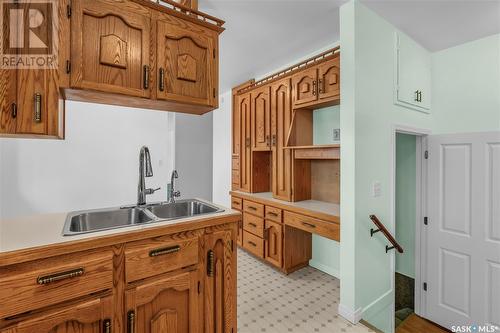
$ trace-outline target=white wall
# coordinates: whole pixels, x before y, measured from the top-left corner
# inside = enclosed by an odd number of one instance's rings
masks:
[[[231,189],[231,166],[232,126],[231,122],[232,116],[231,112],[232,108],[232,94],[230,90],[220,95],[220,105],[219,109],[213,112],[213,159],[214,163],[213,168],[213,202],[227,207],[231,207],[229,192]]]
[[[0,200],[2,207],[0,218],[4,219],[20,216],[42,213],[67,211],[115,206],[134,203],[137,199],[138,166],[139,150],[144,144],[150,147],[155,177],[146,179],[148,187],[162,187],[162,190],[147,199],[152,201],[166,199],[166,187],[173,164],[173,122],[171,113],[67,101],[66,118],[66,140],[0,139]]]
[[[177,113],[175,117],[175,167],[178,172],[179,178],[176,183],[176,190],[181,191],[181,198],[199,198],[208,200],[212,200],[212,169],[213,165],[212,154],[212,121],[213,117],[211,112],[201,116]]]

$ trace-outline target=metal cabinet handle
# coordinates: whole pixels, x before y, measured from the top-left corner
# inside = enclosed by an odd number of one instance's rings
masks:
[[[165,70],[162,68],[160,68],[159,71],[159,89],[162,93],[165,89]]]
[[[104,319],[103,326],[103,332],[106,333],[111,333],[111,321],[110,319],[106,319],[105,321]]]
[[[268,212],[268,215],[275,216],[273,217],[278,217],[278,214],[273,212]]]
[[[257,211],[257,208],[252,206],[248,206],[247,205],[248,209],[255,211]]]
[[[316,225],[306,222],[302,222],[303,225],[311,228],[316,228]]]
[[[419,91],[419,102],[422,102],[422,91]]]
[[[214,275],[215,255],[213,251],[214,250],[209,250],[207,254],[207,274],[209,277],[213,277]]]
[[[276,136],[274,133],[272,136],[272,146],[276,146],[277,140],[276,141]]]
[[[149,89],[150,73],[150,67],[148,65],[144,65],[143,70],[143,78],[144,82],[143,83],[144,89]]]
[[[321,79],[319,79],[319,92],[320,94],[323,93],[323,80]]]
[[[180,247],[179,245],[175,245],[177,246],[162,248],[156,249],[149,252],[149,256],[152,257],[156,257],[173,253],[178,252],[180,251]]]
[[[313,81],[313,92],[312,92],[315,97],[317,93],[317,81]]]
[[[257,225],[254,223],[250,223],[252,222],[248,223],[249,225],[254,227],[257,228]]]
[[[266,144],[268,147],[271,146],[271,140],[269,135],[266,135]]]
[[[41,122],[42,114],[42,95],[39,93],[35,93],[34,100],[34,120],[35,122],[39,123]]]
[[[254,247],[258,246],[257,245],[257,244],[251,241],[248,241],[246,242]]]
[[[40,285],[45,285],[63,280],[81,276],[84,274],[84,268],[78,268],[76,269],[75,269],[59,273],[43,276],[38,277],[36,282]]]
[[[416,90],[415,93],[415,97],[414,101],[419,102],[419,90]]]
[[[17,118],[17,105],[16,103],[12,103],[11,106],[11,114],[12,118],[15,118],[13,119]]]
[[[127,315],[127,333],[134,333],[135,331],[135,312],[134,310],[130,310]]]

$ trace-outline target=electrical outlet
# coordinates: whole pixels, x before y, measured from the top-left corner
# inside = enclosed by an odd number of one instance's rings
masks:
[[[340,141],[340,129],[334,129],[333,132],[333,140],[336,141]]]

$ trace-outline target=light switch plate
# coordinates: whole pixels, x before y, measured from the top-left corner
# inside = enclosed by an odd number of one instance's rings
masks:
[[[381,195],[381,183],[379,181],[375,181],[373,184],[372,195],[374,197],[380,197]]]

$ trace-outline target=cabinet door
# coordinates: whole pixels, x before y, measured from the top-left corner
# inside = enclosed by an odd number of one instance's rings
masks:
[[[17,107],[16,134],[50,135],[55,136],[59,135],[59,128],[62,127],[62,117],[59,112],[59,95],[57,87],[57,74],[56,70],[44,69],[19,69],[17,72]]]
[[[199,313],[199,301],[197,271],[187,272],[174,276],[160,278],[153,281],[144,282],[133,289],[126,292],[126,325],[128,333],[191,333],[200,332]]]
[[[59,309],[47,311],[27,318],[10,327],[4,329],[0,329],[0,333],[101,333],[112,333],[112,297],[105,297],[85,301],[63,307]]]
[[[252,133],[251,137],[252,141],[252,150],[256,150],[260,151],[265,150],[270,150],[270,136],[271,132],[270,115],[271,111],[270,104],[270,86],[265,86],[251,92],[252,126]]]
[[[217,77],[216,66],[216,36],[193,24],[172,18],[168,21],[160,20],[157,25],[158,29],[157,41],[158,65],[158,98],[178,101],[192,104],[215,105],[217,93],[216,88]]]
[[[205,278],[205,333],[219,333],[236,332],[236,251],[233,252],[233,230],[222,230],[206,235],[205,241],[206,257],[207,255],[206,264],[207,266]]]
[[[411,39],[404,35],[396,33],[396,49],[397,69],[396,73],[397,77],[396,84],[396,103],[408,107],[421,111],[429,112],[431,103],[431,64],[429,52]]]
[[[73,16],[71,24],[72,36],[72,62],[74,69],[71,74],[71,87],[142,97],[150,97],[150,68],[150,15],[148,10],[132,2],[123,2],[119,4],[112,4],[94,0],[75,0],[73,4]]]
[[[304,104],[316,101],[318,99],[317,90],[317,68],[315,67],[310,69],[305,70],[293,76],[292,75],[293,98],[294,103],[294,107],[299,107]]]
[[[17,114],[17,98],[16,93],[17,89],[16,85],[17,77],[15,70],[0,69],[0,134],[13,134],[16,132]]]
[[[289,201],[291,200],[291,169],[292,157],[290,149],[284,149],[287,143],[287,140],[292,120],[292,107],[291,84],[290,78],[274,83],[271,89],[271,122],[272,162],[272,186],[273,196],[276,198]]]
[[[249,94],[246,94],[238,96],[238,107],[241,113],[241,134],[240,167],[240,189],[248,192],[250,191],[251,179],[251,119],[250,96]]]
[[[340,58],[338,57],[320,65],[318,68],[318,86],[319,100],[329,100],[337,98],[340,98]]]
[[[267,220],[265,222],[265,259],[266,260],[277,267],[282,268],[282,240],[283,238],[282,225],[278,223]]]

